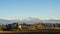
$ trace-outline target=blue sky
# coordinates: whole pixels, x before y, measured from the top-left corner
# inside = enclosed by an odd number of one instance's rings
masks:
[[[21,19],[29,17],[37,18],[42,19],[60,19],[60,0],[0,0],[0,19]]]

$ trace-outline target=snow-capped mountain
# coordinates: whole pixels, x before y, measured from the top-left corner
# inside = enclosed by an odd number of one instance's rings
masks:
[[[41,20],[36,18],[25,18],[27,19],[19,20],[8,20],[0,19],[0,24],[8,24],[18,22],[19,23],[23,23],[30,24],[37,23],[41,22]]]
[[[28,19],[24,19],[20,22],[23,23],[31,24],[36,23],[40,23],[42,21],[40,19],[34,18],[26,18]]]
[[[47,20],[42,20],[35,18],[25,18],[27,19],[19,20],[8,20],[0,19],[0,24],[8,24],[16,22],[21,23],[32,24],[44,22],[42,23],[60,23],[60,20],[51,19]]]

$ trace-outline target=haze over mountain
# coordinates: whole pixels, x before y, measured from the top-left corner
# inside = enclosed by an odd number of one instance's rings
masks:
[[[60,23],[60,20],[48,19],[50,20],[42,20],[35,18],[26,18],[28,19],[18,20],[8,20],[0,19],[0,24],[8,24],[16,22],[20,23],[24,23],[31,24],[43,22],[44,23]]]

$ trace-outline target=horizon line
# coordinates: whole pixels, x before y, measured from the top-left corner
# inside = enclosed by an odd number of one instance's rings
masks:
[[[0,19],[7,20],[23,20],[28,18],[14,18],[16,19],[11,18],[5,19],[7,18],[0,18]],[[56,20],[60,20],[60,18],[37,18],[35,19],[46,20],[51,20],[49,19]],[[31,16],[30,18],[32,18]]]

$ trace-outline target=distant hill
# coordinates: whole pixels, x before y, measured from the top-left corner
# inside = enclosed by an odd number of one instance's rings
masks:
[[[8,20],[0,19],[0,24],[10,24],[15,22],[19,22],[19,20]]]
[[[0,24],[7,24],[12,22],[9,20],[0,19]]]
[[[60,23],[60,20],[48,19],[50,20],[43,20],[43,23]]]

